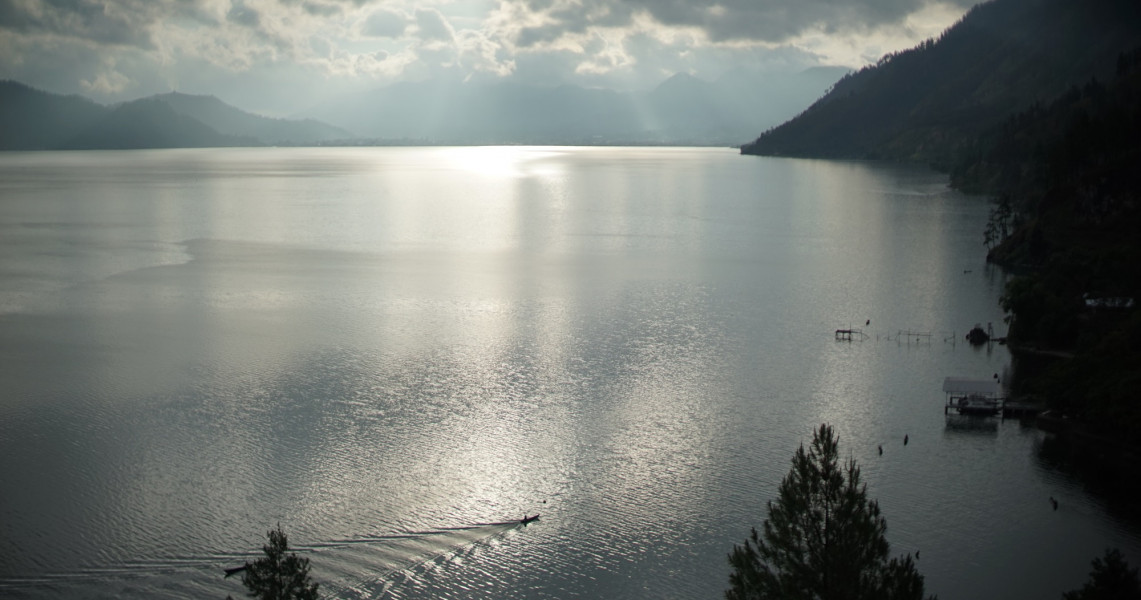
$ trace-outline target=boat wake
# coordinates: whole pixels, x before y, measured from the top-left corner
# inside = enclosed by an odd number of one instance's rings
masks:
[[[331,540],[309,544],[291,545],[291,550],[310,560],[312,579],[319,583],[323,598],[375,598],[446,564],[462,564],[466,558],[487,548],[496,546],[514,531],[523,527],[521,521],[507,521],[402,533]],[[238,597],[245,592],[239,572],[227,579],[225,571],[257,559],[261,552],[252,551],[244,554],[226,553],[136,561],[116,565],[84,568],[69,572],[0,578],[0,598],[170,597]]]
[[[401,534],[338,540],[310,546],[299,546],[298,551],[309,550],[322,555],[310,557],[315,566],[320,561],[322,590],[337,598],[376,598],[392,588],[417,577],[418,573],[432,571],[447,563],[462,563],[466,558],[484,548],[497,546],[501,539],[522,526],[521,521],[509,521],[439,529]]]

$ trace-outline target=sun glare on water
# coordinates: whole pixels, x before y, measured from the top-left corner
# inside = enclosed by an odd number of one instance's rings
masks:
[[[559,154],[549,149],[521,146],[480,146],[450,148],[442,150],[442,156],[450,166],[456,169],[475,173],[492,178],[518,178],[530,175],[550,175],[547,170],[554,167],[550,162],[541,160]]]

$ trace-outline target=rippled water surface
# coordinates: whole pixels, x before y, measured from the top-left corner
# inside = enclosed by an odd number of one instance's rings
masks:
[[[726,553],[761,521],[795,449],[821,421],[834,424],[886,514],[894,553],[921,551],[920,569],[940,598],[1048,598],[1081,584],[1092,558],[1113,545],[1141,563],[1139,535],[1072,479],[1038,457],[1044,434],[1015,422],[944,417],[942,377],[1008,375],[1006,349],[973,349],[958,341],[976,321],[1004,328],[997,300],[1004,277],[982,261],[986,202],[949,191],[938,173],[872,164],[743,157],[728,149],[507,148],[263,149],[0,154],[0,595],[7,597],[224,597],[244,590],[221,573],[258,552],[266,530],[280,523],[326,593],[338,598],[707,598],[720,596],[727,582]],[[863,328],[864,341],[836,342],[835,328]],[[524,528],[508,521],[538,511],[542,519]]]

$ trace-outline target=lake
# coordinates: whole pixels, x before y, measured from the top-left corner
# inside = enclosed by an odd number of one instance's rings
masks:
[[[822,421],[833,425],[884,512],[893,554],[919,551],[928,591],[944,598],[1054,598],[1084,582],[1091,560],[1113,545],[1141,565],[1140,531],[1077,479],[1041,456],[1045,434],[1017,421],[944,416],[943,377],[1011,377],[1006,347],[970,347],[962,338],[976,322],[1006,331],[998,301],[1006,275],[984,262],[985,200],[950,191],[943,175],[917,168],[868,163],[742,157],[731,149],[494,147],[474,148],[229,149],[0,154],[0,595],[10,598],[223,598],[245,590],[221,571],[258,554],[267,530],[280,523],[327,595],[338,598],[719,598],[728,582],[727,553],[761,523],[797,448]],[[836,328],[861,328],[864,338],[837,342]],[[538,512],[542,519],[524,528],[508,521]]]

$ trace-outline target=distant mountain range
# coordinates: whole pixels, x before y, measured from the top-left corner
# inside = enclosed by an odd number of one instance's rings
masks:
[[[839,67],[820,67],[789,74],[763,74],[737,69],[712,82],[678,73],[649,92],[620,92],[574,86],[544,87],[506,83],[470,83],[441,81],[401,82],[367,92],[341,97],[301,114],[356,132],[358,137],[431,143],[656,144],[738,145],[757,132],[790,118],[851,70]]]
[[[172,93],[153,96],[112,106],[104,106],[82,97],[52,94],[12,81],[0,81],[0,150],[97,149],[246,146],[283,144],[306,145],[353,137],[348,132],[317,121],[273,119],[241,111],[213,97]]]
[[[1141,44],[1141,2],[1134,0],[994,0],[976,6],[936,40],[930,40],[910,50],[885,56],[880,62],[843,78],[824,96],[796,118],[765,133],[741,149],[746,154],[836,158],[878,158],[924,162],[948,169],[958,154],[978,136],[1017,111],[1054,99],[1073,85],[1096,79],[1110,80],[1117,56]]]
[[[242,111],[212,96],[167,93],[107,107],[82,97],[52,94],[12,81],[0,81],[0,150],[197,147],[284,145],[402,143],[435,144],[670,144],[737,145],[754,133],[789,118],[850,70],[841,68],[820,67],[793,74],[763,75],[736,70],[711,83],[680,73],[646,93],[626,93],[573,86],[543,87],[508,83],[472,84],[440,81],[406,82],[340,98],[313,109],[292,120],[268,118]]]

